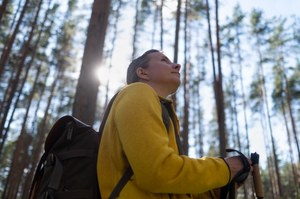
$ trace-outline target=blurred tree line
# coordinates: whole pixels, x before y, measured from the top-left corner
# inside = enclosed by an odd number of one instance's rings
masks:
[[[238,4],[232,11],[232,15],[221,20],[219,14],[222,8],[218,1],[198,0],[147,0],[98,0],[81,2],[77,0],[60,1],[26,0],[2,0],[0,8],[0,169],[0,193],[3,198],[27,198],[29,188],[36,165],[43,150],[43,143],[51,126],[61,116],[71,114],[98,129],[103,112],[110,97],[115,90],[112,80],[114,74],[106,73],[94,75],[99,67],[112,71],[121,66],[118,60],[123,56],[128,61],[121,63],[125,69],[131,60],[149,48],[162,49],[169,57],[173,56],[173,61],[181,64],[182,84],[176,95],[172,96],[181,122],[182,139],[185,153],[199,157],[205,155],[226,156],[225,148],[235,148],[249,155],[257,143],[254,138],[260,134],[259,139],[263,138],[264,147],[267,158],[261,171],[266,198],[300,198],[299,102],[300,86],[300,16],[266,18],[262,10],[255,9],[248,13],[244,12]],[[254,198],[251,178],[239,191],[239,198]]]

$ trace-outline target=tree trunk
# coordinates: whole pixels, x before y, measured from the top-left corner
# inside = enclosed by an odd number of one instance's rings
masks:
[[[214,54],[214,50],[212,40],[212,36],[210,18],[209,2],[206,0],[206,9],[208,25],[209,36],[209,40],[211,51],[213,69],[214,83],[214,93],[215,97],[218,120],[218,127],[220,147],[219,148],[219,152],[222,157],[226,157],[226,143],[225,122],[224,101],[222,83],[221,58],[220,55],[220,46],[219,35],[218,14],[218,1],[216,0],[215,5],[216,3],[216,26],[217,44],[216,48],[217,48],[218,71],[218,75],[217,76],[216,70]]]
[[[231,97],[230,101],[232,101],[231,109],[232,120],[231,118],[233,129],[232,127],[233,138],[233,142],[235,147],[240,151],[242,151],[241,140],[239,119],[238,118],[238,104],[237,99],[238,97],[236,89],[234,85],[236,84],[236,80],[234,71],[233,67],[236,67],[231,64],[230,68],[231,68],[231,75],[230,86],[229,84],[231,91]],[[229,62],[231,63],[233,62]]]
[[[2,18],[4,15],[5,14],[8,3],[8,0],[3,0],[2,3],[2,5],[0,7],[0,23],[2,19]]]
[[[178,0],[177,3],[176,20],[175,33],[174,50],[174,56],[173,61],[174,63],[178,63],[178,58],[179,42],[179,37],[181,17],[181,4],[182,4],[181,0]],[[175,108],[176,111],[176,94],[173,94],[172,96],[173,104]]]
[[[270,132],[271,142],[272,152],[274,159],[273,164],[274,162],[275,180],[277,182],[274,182],[275,184],[274,188],[275,192],[275,197],[282,197],[282,189],[280,175],[278,163],[278,159],[273,132],[272,126],[271,123],[271,118],[268,100],[267,97],[267,92],[264,77],[265,77],[263,68],[262,53],[261,53],[259,48],[258,47],[259,61],[260,59],[259,63],[261,83],[263,94],[262,92],[263,97],[262,95],[265,104],[269,131]]]
[[[294,137],[294,139],[296,146],[298,154],[298,160],[300,163],[300,150],[299,141],[298,141],[296,125],[292,109],[292,97],[290,93],[290,91],[288,87],[288,80],[285,74],[282,75],[284,75],[284,79],[286,87],[285,86],[286,98],[288,99],[286,99],[288,107],[288,112],[291,120],[292,126],[292,130]]]
[[[164,44],[164,40],[163,36],[164,34],[164,30],[163,26],[164,26],[163,14],[164,0],[161,0],[160,13],[160,46],[161,50],[164,49],[163,42]]]
[[[24,131],[25,131],[26,123],[27,125],[27,120],[29,112],[31,105],[32,100],[35,93],[38,82],[38,78],[40,77],[41,67],[41,65],[39,65],[37,69],[36,75],[33,87],[30,93],[29,100],[27,107],[25,116],[24,117],[21,132]],[[23,199],[25,195],[27,199],[28,198],[27,193],[28,195],[28,191],[30,188],[30,184],[32,184],[27,181],[27,176],[26,176],[24,181],[23,188]],[[32,169],[28,172],[30,173],[34,171],[34,169]],[[29,166],[30,169],[30,165],[26,165],[27,168]],[[28,164],[30,163],[28,160]],[[31,180],[30,181],[31,183]]]
[[[218,121],[219,132],[220,148],[220,155],[223,157],[227,156],[226,155],[226,145],[227,147],[226,132],[225,114],[223,86],[222,77],[221,56],[221,50],[219,32],[218,10],[218,0],[215,0],[216,8],[215,13],[216,11],[216,36],[217,48],[216,46],[217,53],[218,73],[218,78],[216,82],[215,83],[216,95],[218,95],[216,98],[217,107]]]
[[[10,169],[9,175],[7,179],[5,188],[3,193],[3,197],[1,198],[7,198],[12,199],[17,198],[20,183],[21,184],[22,179],[24,170],[27,166],[29,157],[28,150],[29,150],[29,146],[32,140],[32,138],[28,133],[24,132],[22,132],[19,137],[16,144],[16,147],[14,151],[12,162]]]
[[[28,8],[29,0],[26,0],[24,4],[23,8],[21,12],[17,23],[13,33],[10,37],[6,47],[4,47],[4,49],[1,55],[0,60],[0,78],[2,74],[6,63],[11,51],[13,45],[17,34],[19,31],[20,26],[23,20],[25,14]]]
[[[203,114],[200,107],[197,108],[196,117],[198,120],[195,121],[197,122],[199,126],[198,131],[198,135],[196,136],[197,144],[199,145],[198,148],[197,153],[198,157],[200,157],[204,156],[204,144],[203,139],[204,135],[203,130]],[[199,92],[200,88],[200,79],[198,83],[197,81],[196,84],[197,84],[195,90],[196,90],[195,97],[195,104],[199,106],[200,106],[201,102],[201,97]]]
[[[81,69],[77,86],[76,93],[73,106],[73,115],[77,118],[88,124],[93,125],[95,119],[96,105],[98,92],[99,82],[98,78],[95,74],[95,72],[102,60],[106,31],[108,23],[108,18],[110,10],[110,0],[94,0],[92,11],[87,34],[87,38],[84,51]]]
[[[47,125],[49,113],[49,111],[57,84],[61,78],[62,76],[62,71],[59,69],[51,86],[50,90],[50,94],[46,105],[46,109],[45,109],[43,118],[40,125],[39,126],[37,135],[36,135],[32,145],[33,146],[32,155],[31,155],[29,164],[30,166],[30,171],[26,177],[25,187],[26,186],[28,186],[29,182],[32,182],[35,170],[42,153],[44,144],[47,134]],[[24,195],[25,196],[29,195],[28,191],[25,190]]]
[[[151,42],[151,47],[152,49],[155,48],[156,44],[155,42],[156,36],[156,31],[157,31],[156,29],[158,21],[159,9],[160,9],[158,4],[157,6],[156,4],[155,9],[152,23]]]
[[[245,129],[246,139],[245,154],[250,154],[250,143],[249,136],[248,119],[246,109],[247,109],[247,105],[246,101],[244,84],[243,71],[243,64],[244,66],[243,59],[241,53],[241,45],[240,36],[241,34],[239,30],[239,26],[236,26],[235,30],[236,46],[237,55],[238,67],[239,67],[238,72],[239,81],[241,89],[241,94],[243,110],[244,127]],[[240,17],[239,15],[238,17]]]
[[[132,44],[132,54],[131,58],[132,60],[136,58],[136,56],[137,46],[136,48],[138,34],[139,30],[139,27],[138,29],[140,22],[139,23],[140,13],[140,1],[138,0],[136,0],[135,11],[136,9],[135,19],[134,28]]]
[[[25,75],[17,93],[18,93],[17,99],[16,99],[14,107],[14,110],[13,110],[6,128],[3,135],[3,138],[0,144],[0,154],[1,154],[3,147],[4,144],[6,140],[10,127],[11,122],[13,121],[13,117],[15,112],[15,108],[16,108],[19,102],[20,97],[22,93],[22,89],[23,89],[28,76],[29,71],[33,63],[34,63],[37,52],[38,46],[39,45],[42,34],[44,31],[45,22],[46,22],[49,10],[47,10],[45,15],[44,18],[43,23],[39,32],[38,36],[32,49],[34,50],[31,59],[26,67],[25,66],[26,70]],[[26,114],[25,114],[23,123],[21,128],[21,132],[25,131],[25,127],[28,114],[28,111],[30,110],[26,110]],[[39,76],[41,65],[39,65],[37,71],[38,71],[37,74],[36,78],[40,77]],[[30,103],[28,104],[30,105],[32,99],[29,99]],[[37,86],[35,84],[36,82],[32,85],[35,86]],[[34,87],[32,92],[36,89]],[[33,92],[32,95],[32,96],[29,97],[33,98],[33,94]]]
[[[5,37],[0,58],[0,62],[6,52],[5,53],[5,49],[9,47],[9,43],[11,42],[11,38],[12,32],[16,31],[14,30],[15,22],[19,16],[18,15],[19,11],[22,7],[21,2],[22,4],[22,0],[19,0],[18,7],[17,5],[16,11],[12,19],[11,25],[3,28],[4,30],[5,28],[10,29],[10,30]],[[0,122],[4,111],[3,110],[5,103],[7,100],[9,91],[11,86],[12,80],[15,74],[15,70],[13,68],[9,68],[11,69],[9,74],[8,75],[9,77],[5,78],[8,80],[6,86],[5,93],[3,99],[0,99]],[[0,70],[2,73],[0,72],[0,79],[2,78],[2,74],[4,70],[5,68],[5,62],[4,65],[0,65]]]
[[[281,108],[284,120],[285,128],[286,128],[287,138],[289,148],[289,152],[291,168],[293,175],[293,185],[292,185],[295,189],[298,197],[299,189],[299,184],[298,179],[299,173],[298,175],[297,169],[294,163],[294,155],[292,147],[292,142],[291,135],[290,131],[288,127],[287,115],[285,106],[284,101],[284,96],[282,96],[280,100],[281,100]],[[282,92],[281,94],[283,94]]]
[[[1,119],[0,126],[0,132],[2,132],[3,132],[5,124],[5,122],[9,112],[10,106],[12,102],[15,95],[16,89],[17,91],[19,81],[21,76],[22,69],[24,69],[24,67],[25,61],[29,54],[31,49],[30,48],[31,41],[34,35],[35,27],[36,29],[37,22],[39,15],[41,9],[42,1],[39,2],[39,7],[37,8],[34,20],[32,23],[31,31],[30,32],[28,38],[23,47],[20,51],[21,51],[21,57],[17,67],[17,71],[13,81],[12,87],[10,89],[10,93],[9,91],[8,98],[6,103],[6,107],[4,107],[3,116]],[[2,144],[3,142],[4,135],[1,133],[0,137]],[[29,64],[26,73],[27,75],[30,66]],[[26,74],[25,77],[26,79]]]
[[[188,55],[189,51],[188,46],[189,41],[188,38],[188,23],[187,19],[188,15],[188,4],[186,1],[185,8],[184,28],[184,57],[183,76],[183,86],[184,104],[184,108],[183,125],[182,140],[183,146],[183,150],[186,155],[188,155],[189,151],[189,99],[189,77],[190,67],[190,63],[188,60]]]

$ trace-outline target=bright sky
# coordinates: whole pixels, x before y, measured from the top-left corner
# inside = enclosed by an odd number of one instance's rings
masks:
[[[300,0],[221,0],[219,8],[220,16],[220,22],[226,18],[226,16],[231,16],[234,7],[239,3],[241,7],[244,12],[250,13],[254,8],[263,10],[265,17],[270,18],[274,16],[284,16],[299,15],[300,5]],[[110,74],[112,75],[108,75],[109,71],[104,67],[100,67],[101,74],[108,74],[106,75],[102,75],[101,78],[103,84],[107,83],[107,78],[110,78],[112,83],[115,82],[115,84],[111,85],[113,89],[117,89],[121,84],[122,86],[126,71],[124,67],[127,67],[128,63],[131,53],[131,51],[124,51],[124,47],[128,46],[128,35],[132,35],[132,28],[127,28],[123,28],[118,40],[116,46],[122,46],[114,49],[117,55],[114,59],[119,61],[113,63],[114,65]],[[123,19],[126,24],[126,27],[133,26],[128,22],[131,21],[132,23],[133,17],[127,17],[126,16],[126,21]],[[178,2],[174,0],[168,2],[174,2],[174,6],[168,6],[176,8]],[[130,14],[134,14],[132,11]],[[115,67],[116,64],[119,67]],[[131,18],[132,20],[127,19]],[[213,3],[210,4],[213,5]]]
[[[112,90],[112,95],[114,91],[120,86],[124,85],[124,81],[126,74],[126,69],[129,63],[130,58],[131,54],[131,45],[130,41],[132,37],[132,25],[134,18],[134,12],[131,12],[127,18],[122,18],[124,27],[118,29],[123,33],[118,35],[118,39],[116,45],[114,56],[114,60],[112,70],[110,71],[105,67],[100,67],[100,72],[96,72],[102,76],[100,78],[102,86],[103,87],[99,89],[104,89],[108,77],[111,81],[110,86]],[[298,13],[300,9],[300,0],[220,0],[219,12],[220,18],[220,23],[228,16],[232,16],[232,12],[234,7],[239,3],[243,12],[250,13],[254,9],[260,9],[264,12],[264,17],[268,18],[272,18],[274,16],[284,16],[299,15]],[[264,141],[265,141],[263,133],[252,129],[250,130],[254,133],[251,136],[252,141],[251,152],[257,152],[262,155],[261,159],[266,159],[265,154],[265,145]],[[174,7],[175,9],[177,4],[175,0],[171,0],[174,2]],[[109,62],[104,64],[108,66]],[[258,123],[257,126],[261,126]],[[284,139],[282,140],[286,143]],[[210,3],[213,5],[213,2]]]
[[[275,16],[279,17],[280,16],[284,17],[288,17],[293,15],[300,16],[299,10],[300,10],[300,0],[222,0],[219,11],[220,11],[220,18],[232,15],[232,11],[235,6],[239,3],[243,12],[250,13],[254,8],[262,10],[265,18],[271,18]],[[261,132],[261,128],[256,129],[254,124],[251,130],[250,128],[251,150],[250,148],[251,152],[257,152],[260,154],[262,161],[266,162],[265,148],[266,142],[270,142],[270,140],[266,140],[267,135],[265,135]],[[280,126],[272,126],[273,130],[275,134],[275,138],[279,147],[277,153],[282,154],[286,154],[288,149],[287,148],[285,132],[284,128]],[[285,161],[289,161],[288,156],[280,158],[286,158]],[[282,123],[281,121],[278,121],[278,125]],[[256,124],[256,126],[260,126],[262,124]]]
[[[225,9],[220,9],[220,13],[226,15],[231,15],[232,9],[237,3],[239,3],[243,11],[249,12],[254,8],[263,10],[266,17],[279,16],[290,16],[294,14],[299,16],[300,5],[300,1],[298,0],[222,0],[221,3],[221,8],[227,8]]]

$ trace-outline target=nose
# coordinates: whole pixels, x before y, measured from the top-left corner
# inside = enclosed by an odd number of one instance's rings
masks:
[[[173,63],[173,68],[177,69],[179,71],[181,67],[181,65],[176,63]]]

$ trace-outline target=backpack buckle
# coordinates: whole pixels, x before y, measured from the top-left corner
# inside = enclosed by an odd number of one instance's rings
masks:
[[[47,166],[53,166],[55,163],[55,157],[53,153],[50,153],[47,158],[46,161],[46,162],[45,166],[49,167]]]

